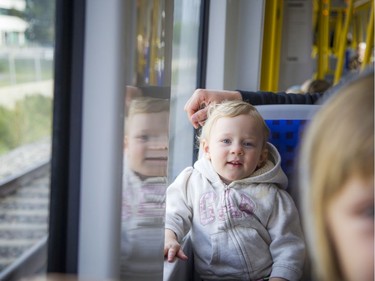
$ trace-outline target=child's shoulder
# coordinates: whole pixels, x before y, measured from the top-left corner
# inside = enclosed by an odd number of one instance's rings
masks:
[[[250,189],[247,190],[253,194],[254,195],[255,193],[258,198],[260,194],[264,195],[259,197],[267,196],[272,198],[279,197],[290,197],[289,192],[284,189],[277,184],[275,183],[259,183],[261,184],[256,184],[252,185]]]
[[[195,167],[190,166],[183,169],[176,178],[175,181],[186,184],[191,185],[191,184],[196,185],[197,183],[201,183],[203,179],[206,179],[206,176],[202,174],[202,172],[198,169]]]
[[[191,166],[184,168],[177,176],[175,180],[173,181],[179,181],[184,180],[186,181],[192,174],[194,170],[195,169]]]

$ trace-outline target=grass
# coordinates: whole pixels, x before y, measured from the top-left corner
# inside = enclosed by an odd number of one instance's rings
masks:
[[[24,99],[17,101],[15,107],[10,110],[0,105],[0,155],[5,153],[19,146],[30,143],[47,136],[51,136],[52,120],[52,98],[39,95],[34,95],[30,96],[26,96]]]
[[[18,84],[36,81],[52,79],[53,77],[53,60],[48,60],[42,59],[39,61],[40,65],[40,69],[34,59],[14,59],[14,63],[15,73],[14,77],[15,79],[14,83]],[[10,71],[11,67],[8,59],[0,58],[0,87],[4,87],[14,85],[12,79]]]

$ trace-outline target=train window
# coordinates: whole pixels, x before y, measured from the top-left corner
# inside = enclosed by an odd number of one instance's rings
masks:
[[[127,57],[131,59],[129,66],[131,77],[127,80],[132,82],[126,86],[125,101],[125,114],[123,170],[121,233],[121,250],[120,279],[125,280],[162,280],[163,270],[163,258],[161,254],[163,249],[165,197],[168,154],[168,133],[170,94],[171,28],[173,12],[170,5],[166,6],[166,1],[141,1],[133,8],[133,17],[130,26],[132,37],[128,41],[133,43],[128,52]]]
[[[34,272],[38,271],[45,266],[45,257],[42,253],[46,242],[48,232],[50,171],[52,111],[54,72],[53,73],[55,34],[54,36],[55,10],[55,1],[36,1],[15,0],[11,1],[1,1],[0,6],[0,280],[6,280],[11,276],[15,279],[22,275],[17,275],[17,267],[23,266],[23,273]]]
[[[168,178],[170,183],[186,166],[192,165],[194,157],[193,153],[195,145],[194,134],[193,128],[189,122],[186,114],[184,110],[184,106],[186,102],[191,96],[195,89],[199,86],[200,78],[197,74],[204,70],[200,69],[202,61],[199,61],[202,44],[200,37],[202,34],[202,26],[204,19],[200,17],[205,6],[205,1],[196,0],[192,1],[184,1],[180,0],[175,2],[174,15],[174,27],[172,68],[171,99],[171,116],[173,116],[170,121],[170,141],[168,171]]]
[[[131,75],[126,80],[130,82],[126,87],[125,106],[124,150],[121,243],[121,256],[120,275],[122,280],[162,280],[164,260],[162,255],[164,239],[165,192],[168,185],[168,178],[172,178],[186,166],[191,165],[193,157],[193,128],[188,124],[183,105],[196,87],[196,76],[197,68],[200,1],[141,1],[133,9],[135,15],[132,20],[131,28],[133,37],[127,39],[134,44],[128,50],[132,59],[130,63]]]

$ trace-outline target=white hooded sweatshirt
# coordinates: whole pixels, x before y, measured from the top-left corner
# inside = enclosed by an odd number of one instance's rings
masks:
[[[210,161],[204,158],[200,159],[191,167],[185,168],[167,190],[166,215],[166,223],[165,227],[174,231],[179,241],[190,231],[191,239],[194,252],[194,262],[196,270],[204,280],[258,280],[268,276],[273,277],[279,277],[289,280],[300,280],[302,273],[305,256],[305,245],[300,223],[298,212],[290,195],[284,190],[287,186],[287,179],[280,165],[280,155],[274,146],[268,143],[269,155],[267,163],[264,167],[254,172],[250,177],[235,181],[228,185],[224,184],[214,170]]]

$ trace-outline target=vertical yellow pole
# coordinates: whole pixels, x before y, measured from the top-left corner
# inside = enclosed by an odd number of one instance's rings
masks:
[[[321,0],[319,8],[318,25],[318,54],[317,77],[319,79],[324,79],[328,71],[329,47],[329,26],[330,4],[330,0]]]
[[[368,18],[366,19],[364,15],[365,15],[364,11],[360,11],[360,18],[358,22],[359,22],[359,28],[357,45],[354,47],[357,47],[360,42],[364,42],[366,37],[366,27]]]
[[[319,9],[320,5],[319,1],[321,0],[313,0],[313,16],[312,18],[313,22],[313,26],[312,24],[314,34],[316,33],[318,29],[319,17],[320,12]],[[318,40],[314,40],[313,43],[311,57],[315,59],[317,57],[318,53]],[[316,73],[315,71],[314,78],[316,78]]]
[[[373,0],[368,0],[364,1],[360,1],[354,2],[354,9],[353,13],[356,15],[357,25],[357,32],[358,32],[357,36],[357,40],[353,46],[351,47],[356,48],[360,42],[362,42],[366,40],[366,35],[365,30],[367,26],[369,19],[370,15],[367,11],[371,11],[372,4]]]
[[[281,43],[276,41],[281,41],[281,34],[280,36],[282,22],[280,21],[281,15],[280,8],[283,4],[283,1],[266,0],[263,37],[262,56],[260,89],[264,91],[277,91],[278,83],[278,77],[275,76],[280,72],[278,70],[279,66],[280,54],[278,54],[280,51],[280,47]]]
[[[336,20],[334,41],[333,48],[333,52],[336,57],[338,52],[339,46],[339,42],[340,34],[342,29],[342,25],[343,15],[341,10],[338,10],[337,12],[337,16]]]
[[[346,38],[348,31],[353,12],[353,0],[348,0],[347,4],[346,15],[343,31],[342,32],[340,38],[339,50],[337,56],[337,60],[335,73],[334,78],[334,84],[338,83],[341,77],[343,69],[343,65],[345,57],[345,50],[347,46],[347,38]]]
[[[313,23],[312,27],[313,25],[313,30],[315,31],[317,27],[319,16],[318,17],[319,13],[319,9],[320,5],[318,1],[319,0],[314,0],[313,3]]]
[[[364,57],[361,67],[362,71],[370,61],[371,53],[371,51],[374,45],[374,4],[372,0],[371,2],[370,15],[366,33],[366,47]]]
[[[283,1],[277,1],[278,6],[277,9],[277,16],[276,14],[277,19],[276,38],[276,42],[274,50],[275,54],[275,60],[273,70],[274,70],[274,74],[273,76],[274,78],[272,82],[272,91],[274,92],[278,91],[279,80],[280,66],[281,49],[282,41],[282,33],[283,13]]]
[[[358,20],[358,28],[357,41],[357,45],[354,47],[358,46],[358,43],[363,41],[364,36],[364,32],[363,21],[362,17],[359,17]],[[363,11],[360,11],[361,15]]]
[[[144,69],[146,64],[144,56],[144,52],[145,42],[147,38],[144,27],[145,17],[145,8],[146,10],[145,4],[141,1],[140,0],[137,4],[137,29],[136,48],[137,52],[136,50],[138,60],[137,67],[137,79],[136,83],[140,83],[139,84],[144,82]],[[138,79],[142,79],[139,82]]]
[[[157,84],[155,72],[156,72],[157,53],[158,45],[158,31],[159,23],[158,25],[159,15],[159,9],[160,5],[159,0],[154,0],[153,2],[152,23],[151,36],[150,57],[150,65],[149,63],[150,71],[150,85],[155,85]]]
[[[358,41],[359,31],[359,17],[358,13],[353,12],[352,25],[352,37],[351,48],[355,48],[358,44],[359,40]]]

